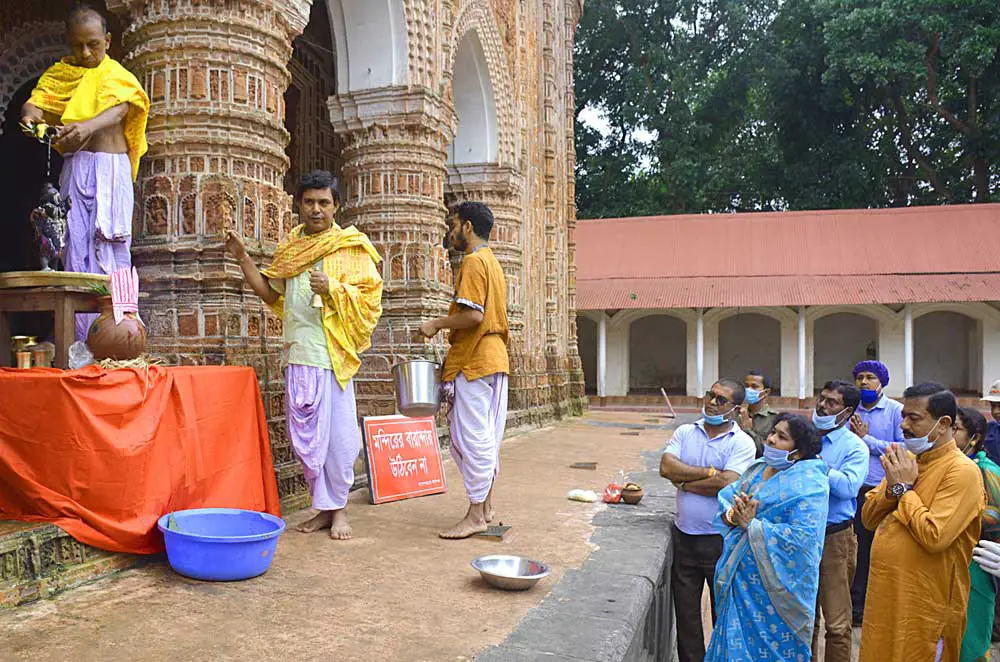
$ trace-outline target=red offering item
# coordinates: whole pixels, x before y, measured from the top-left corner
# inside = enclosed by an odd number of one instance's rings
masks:
[[[621,494],[625,479],[624,471],[619,470],[614,480],[606,486],[603,496],[603,501],[606,503],[614,503],[616,504],[621,502]]]

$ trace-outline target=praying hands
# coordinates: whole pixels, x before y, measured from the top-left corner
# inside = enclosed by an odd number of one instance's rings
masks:
[[[726,513],[726,518],[731,525],[747,529],[750,523],[756,515],[759,502],[744,494],[736,494],[734,504]]]

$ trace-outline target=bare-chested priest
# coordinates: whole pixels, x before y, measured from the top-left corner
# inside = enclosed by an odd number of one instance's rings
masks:
[[[469,502],[466,516],[452,527],[438,534],[444,539],[461,539],[486,531],[493,518],[492,494],[499,467],[499,451],[506,425],[509,363],[507,344],[509,331],[507,315],[507,289],[503,269],[487,244],[495,219],[489,207],[479,202],[464,202],[449,212],[449,231],[444,245],[464,254],[463,261],[456,278],[456,291],[448,316],[423,323],[419,332],[430,339],[443,329],[450,329],[450,347],[442,373],[442,381],[453,390],[454,400],[449,416],[452,455],[462,475]]]
[[[71,200],[64,263],[68,271],[109,274],[131,266],[130,246],[134,199],[133,182],[136,177],[140,158],[147,150],[145,133],[150,100],[134,75],[106,54],[112,39],[105,18],[91,6],[79,3],[69,14],[66,21],[67,41],[72,53],[52,66],[43,74],[22,110],[22,122],[29,126],[43,122],[59,129],[53,145],[65,158],[60,180],[61,195]],[[77,320],[76,338],[83,341],[95,315],[80,315]]]
[[[382,279],[377,265],[381,258],[367,237],[353,226],[341,229],[333,220],[340,203],[336,179],[327,171],[316,171],[303,176],[297,194],[300,225],[277,248],[271,266],[261,272],[249,256],[238,232],[227,230],[227,247],[238,260],[246,281],[255,293],[283,319],[286,356],[286,416],[289,435],[312,493],[312,507],[320,512],[297,528],[305,533],[329,529],[331,538],[345,541],[353,536],[346,514],[348,495],[354,480],[353,466],[362,445],[352,380],[361,364],[359,355],[371,346],[370,337],[381,315]]]

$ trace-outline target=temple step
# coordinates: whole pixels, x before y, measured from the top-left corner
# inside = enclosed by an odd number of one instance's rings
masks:
[[[100,550],[78,542],[56,525],[0,520],[0,608],[14,607],[48,597],[111,575],[137,564],[139,557]]]

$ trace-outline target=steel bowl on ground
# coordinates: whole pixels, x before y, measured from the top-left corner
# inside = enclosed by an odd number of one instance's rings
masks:
[[[440,409],[439,380],[439,363],[425,359],[413,359],[399,362],[392,369],[393,382],[397,409],[404,416],[416,418],[435,416]]]
[[[497,588],[508,590],[523,590],[530,589],[540,580],[549,575],[549,568],[542,563],[518,556],[512,555],[486,555],[474,559],[471,563],[472,567],[477,570],[488,584]]]
[[[203,508],[178,511],[162,516],[158,521],[158,528],[163,533],[169,565],[179,574],[195,579],[207,581],[232,581],[252,578],[264,574],[271,565],[279,536],[285,530],[285,521],[267,513],[246,510],[222,508]]]

